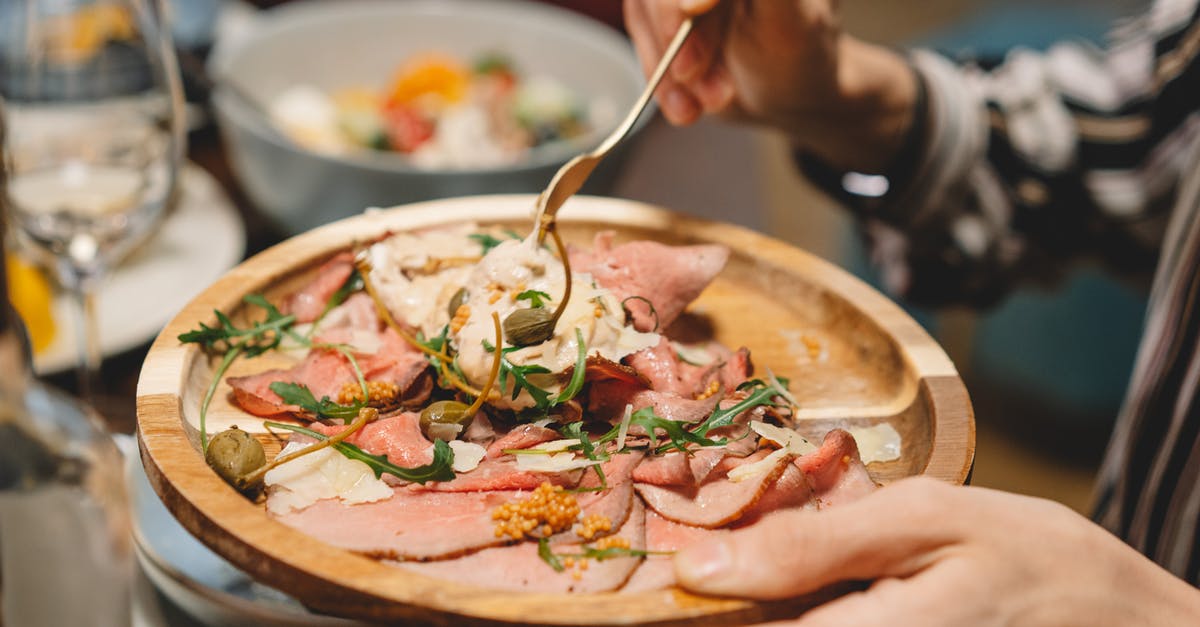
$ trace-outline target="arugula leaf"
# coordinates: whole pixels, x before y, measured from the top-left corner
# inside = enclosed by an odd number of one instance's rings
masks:
[[[718,446],[726,444],[728,440],[714,440],[704,437],[704,433],[688,431],[686,427],[688,423],[663,418],[656,415],[652,407],[645,407],[634,412],[630,418],[630,424],[642,426],[650,436],[652,447],[660,453],[675,449],[685,453],[689,452],[687,444],[694,444],[702,447],[707,446]],[[664,431],[669,442],[659,447],[656,430]]]
[[[603,549],[599,549],[592,546],[582,545],[582,552],[555,554],[551,549],[548,538],[539,538],[538,555],[544,562],[557,572],[562,572],[566,569],[561,558],[584,559],[593,559],[597,561],[626,557],[641,557],[655,555],[673,555],[675,551],[655,551],[614,546]]]
[[[277,347],[282,339],[283,333],[293,326],[296,319],[294,315],[284,315],[261,295],[253,294],[243,297],[244,302],[264,309],[268,316],[263,320],[244,328],[237,327],[228,316],[218,310],[213,310],[219,325],[211,327],[201,322],[200,328],[179,335],[178,340],[182,343],[195,343],[200,345],[208,352],[225,352],[240,344],[240,352],[248,356],[256,356]]]
[[[344,405],[334,402],[326,395],[318,402],[307,386],[289,382],[277,381],[270,384],[269,388],[283,400],[285,404],[298,406],[303,410],[315,415],[319,419],[329,418],[342,420],[346,425],[357,416],[360,409],[365,406],[365,402],[359,402],[349,405]]]
[[[390,463],[385,455],[370,455],[355,445],[345,442],[339,442],[331,446],[347,458],[364,462],[374,473],[377,479],[384,473],[390,474],[403,480],[422,484],[433,481],[452,481],[456,476],[452,468],[454,453],[447,443],[441,440],[435,440],[434,445],[433,459],[430,464],[412,468],[403,468]],[[268,427],[283,429],[306,435],[319,440],[325,440],[329,438],[321,433],[300,426],[276,422],[266,421],[262,424]]]
[[[650,314],[654,316],[655,324],[652,330],[653,332],[657,332],[660,327],[659,316],[652,302],[643,296],[635,295],[626,298],[621,301],[622,308],[624,308],[628,313],[629,309],[625,306],[626,301],[635,300],[645,302],[649,310]]]
[[[531,289],[520,292],[515,298],[516,301],[527,300],[530,302],[532,308],[544,308],[546,301],[552,300],[551,296],[547,293],[536,290]]]
[[[551,405],[551,400],[549,392],[529,382],[526,376],[532,374],[541,374],[550,373],[549,369],[539,365],[530,365],[518,366],[502,356],[520,347],[501,348],[502,357],[498,385],[501,394],[507,393],[509,377],[513,382],[511,399],[515,400],[520,394],[521,390],[527,391],[534,400],[536,407],[540,410],[547,410]],[[483,340],[482,344],[486,351],[490,353],[495,352],[495,348],[488,340]]]
[[[557,572],[562,572],[566,569],[560,558],[554,554],[550,547],[548,538],[543,537],[538,540],[538,556],[552,568]]]
[[[578,351],[577,360],[571,378],[568,383],[553,400],[552,405],[557,405],[566,402],[570,400],[582,390],[586,372],[587,350],[581,331],[576,327],[575,332],[577,341]]]
[[[707,434],[710,430],[732,424],[734,418],[746,410],[759,406],[782,407],[786,406],[772,400],[779,394],[776,390],[759,379],[753,379],[738,386],[737,390],[753,390],[746,398],[732,406],[724,409],[718,408],[693,431],[697,434],[703,436]]]

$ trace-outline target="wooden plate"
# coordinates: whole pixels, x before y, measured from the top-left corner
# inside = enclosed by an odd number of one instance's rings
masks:
[[[181,346],[176,337],[201,322],[215,324],[214,308],[238,318],[243,294],[262,292],[275,299],[301,285],[322,261],[354,244],[395,231],[472,221],[528,229],[533,196],[492,196],[441,200],[370,213],[326,226],[277,245],[236,267],[195,299],[168,324],[152,346],[141,373],[137,403],[142,458],[155,490],[187,529],[215,551],[255,577],[294,596],[319,612],[355,618],[417,621],[438,624],[713,624],[754,622],[795,612],[814,598],[772,603],[702,598],[675,589],[632,594],[555,595],[500,592],[419,576],[324,544],[269,518],[264,510],[234,492],[206,466],[199,451],[194,419],[215,365],[192,345]],[[759,368],[770,366],[777,374],[790,377],[809,429],[820,433],[838,422],[855,426],[889,422],[904,436],[900,460],[870,465],[871,474],[881,483],[922,473],[956,484],[966,481],[974,455],[974,423],[970,401],[955,368],[939,346],[895,304],[838,268],[786,244],[735,226],[694,219],[626,200],[577,197],[563,209],[560,222],[565,239],[585,244],[599,230],[617,230],[619,240],[652,239],[675,244],[718,242],[734,251],[725,270],[694,305],[679,330],[690,335],[710,335],[731,346],[748,345]],[[258,421],[227,406],[223,386],[210,414],[210,432],[233,420],[250,426]],[[246,361],[243,372],[263,371],[266,362]]]

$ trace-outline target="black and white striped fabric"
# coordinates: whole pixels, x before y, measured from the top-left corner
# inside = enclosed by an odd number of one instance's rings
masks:
[[[885,281],[893,291],[923,301],[992,303],[1018,281],[1047,278],[1071,263],[1097,259],[1120,271],[1153,280],[1144,334],[1127,396],[1101,472],[1095,519],[1178,576],[1200,584],[1200,266],[1200,7],[1197,0],[1158,0],[1146,14],[1119,26],[1105,51],[1082,43],[1062,43],[1043,53],[1015,50],[999,64],[957,64],[927,51],[913,52],[913,62],[925,82],[928,120],[924,151],[912,177],[863,210]]]

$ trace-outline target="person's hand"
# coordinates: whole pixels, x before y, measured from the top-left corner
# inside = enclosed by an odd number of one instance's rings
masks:
[[[780,513],[749,528],[680,552],[675,558],[676,575],[682,586],[702,594],[777,599],[800,595],[839,581],[873,581],[868,589],[844,596],[809,611],[789,624],[799,627],[863,625],[981,626],[994,625],[1193,625],[1200,616],[1200,591],[1168,573],[1109,533],[1066,508],[1050,501],[978,488],[955,487],[928,479],[908,479],[884,488],[864,499],[822,512]]]
[[[699,15],[694,28],[656,94],[664,117],[676,124],[690,124],[703,113],[720,113],[782,129],[797,143],[837,165],[873,172],[887,166],[911,122],[916,82],[906,62],[893,52],[851,38],[841,31],[834,0],[625,0],[625,21],[646,72],[650,73],[686,15]]]

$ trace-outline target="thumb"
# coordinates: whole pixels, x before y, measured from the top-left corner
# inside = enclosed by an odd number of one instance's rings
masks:
[[[960,541],[963,524],[949,514],[955,488],[931,479],[905,480],[838,508],[820,512],[792,510],[775,513],[747,528],[683,549],[674,558],[676,577],[683,587],[702,594],[769,599],[785,598],[811,592],[840,581],[871,580],[883,577],[905,577],[923,569],[938,559],[940,548]]]

